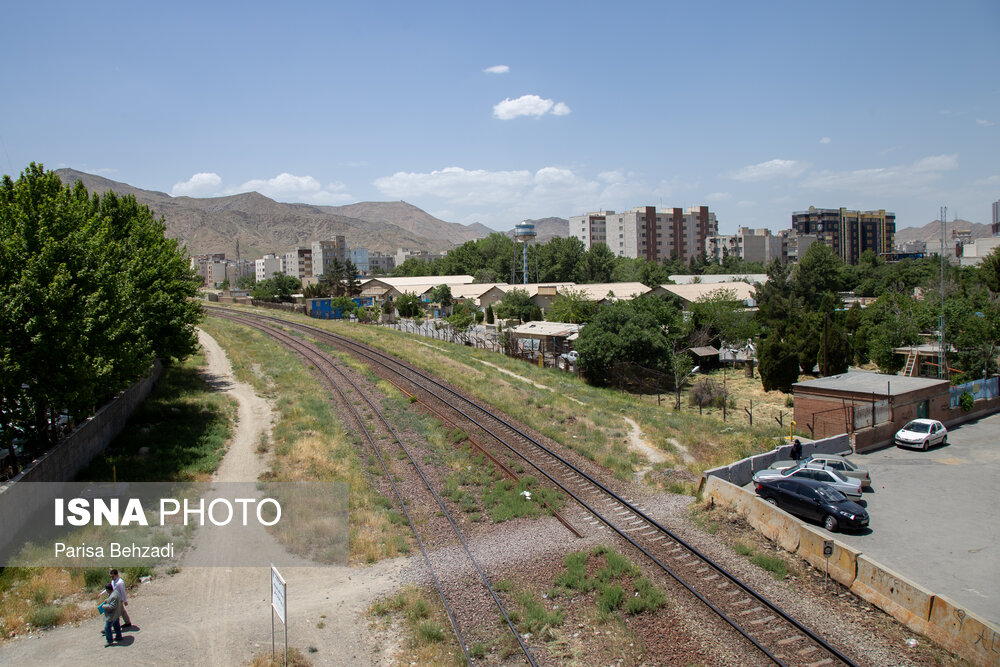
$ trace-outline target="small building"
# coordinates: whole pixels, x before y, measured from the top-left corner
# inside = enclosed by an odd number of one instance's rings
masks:
[[[847,433],[855,436],[857,452],[876,448],[889,442],[897,430],[914,418],[929,418],[944,421],[951,417],[949,382],[945,380],[884,374],[853,370],[846,373],[793,384],[794,404],[794,419],[799,429],[809,430],[812,437],[817,439]]]
[[[702,373],[706,370],[715,368],[719,365],[720,351],[713,346],[689,347],[688,352],[692,358],[695,365]]]
[[[513,348],[512,352],[517,356],[535,359],[540,356],[554,358],[559,355],[570,351],[583,325],[568,323],[537,321],[532,321],[517,326],[510,330]]]
[[[654,289],[651,293],[656,296],[666,294],[670,294],[679,298],[685,310],[689,310],[693,303],[709,299],[724,292],[735,296],[736,300],[743,303],[745,307],[751,308],[756,306],[755,296],[757,288],[747,283],[739,281],[732,282],[702,283],[694,283],[679,285],[664,284]]]

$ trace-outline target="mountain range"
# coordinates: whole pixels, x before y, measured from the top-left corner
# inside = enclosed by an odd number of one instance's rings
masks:
[[[896,231],[894,238],[896,243],[900,244],[917,240],[936,244],[940,249],[941,227],[941,220],[935,220],[921,227],[911,227]],[[970,230],[972,239],[991,236],[990,225],[972,222],[960,219],[947,222],[946,229],[946,242],[951,242],[951,232],[957,230]]]
[[[148,206],[157,217],[163,217],[167,236],[178,239],[191,255],[224,252],[228,258],[237,258],[237,245],[241,259],[256,259],[269,252],[282,253],[342,234],[351,247],[366,247],[370,251],[395,252],[398,248],[442,252],[462,243],[487,236],[492,230],[480,224],[465,225],[443,221],[406,202],[363,202],[345,206],[317,206],[306,204],[279,203],[255,192],[210,198],[174,197],[162,192],[145,190],[98,176],[70,169],[60,169],[55,172],[67,186],[80,180],[89,191],[134,195],[139,202]]]

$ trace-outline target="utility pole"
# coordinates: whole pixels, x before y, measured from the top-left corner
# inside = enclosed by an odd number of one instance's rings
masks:
[[[941,308],[939,320],[940,347],[939,352],[939,377],[947,379],[948,375],[946,361],[945,310],[945,265],[946,261],[945,254],[945,240],[947,207],[945,206],[941,208],[941,261],[940,290]]]

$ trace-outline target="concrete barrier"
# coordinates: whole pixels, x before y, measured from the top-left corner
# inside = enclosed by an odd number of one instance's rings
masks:
[[[770,540],[779,544],[782,548],[791,553],[795,553],[799,546],[801,527],[798,519],[766,501],[754,496],[748,504],[749,510],[747,517],[749,523]]]
[[[746,516],[748,507],[748,493],[743,489],[717,477],[711,477],[707,480],[704,492],[704,497],[711,499],[713,503],[732,509],[741,515]]]
[[[857,576],[851,588],[852,592],[885,611],[914,631],[928,635],[932,593],[864,555],[860,554],[857,558]]]
[[[975,665],[986,666],[1000,665],[1000,629],[965,609],[944,596],[934,595],[931,604],[930,620],[928,636],[946,648],[962,655]]]
[[[800,537],[797,554],[817,569],[827,572],[831,578],[847,587],[851,587],[857,576],[857,560],[861,552],[835,539],[833,553],[828,559],[823,553],[824,543],[830,537],[811,526],[803,525],[800,528]]]

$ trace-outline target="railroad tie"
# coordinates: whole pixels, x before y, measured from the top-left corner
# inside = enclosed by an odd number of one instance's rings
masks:
[[[801,656],[805,656],[818,650],[816,646],[808,646],[804,648],[797,651],[797,654]]]
[[[750,614],[754,614],[758,612],[763,610],[764,608],[758,605],[754,607],[738,612],[740,616],[745,616]]]
[[[805,638],[802,636],[797,634],[778,641],[777,644],[781,645],[785,645],[793,643],[799,641],[801,641]]]
[[[773,615],[768,615],[768,616],[758,619],[750,621],[749,622],[750,625],[759,625],[764,623],[768,623],[776,619],[777,617]]]
[[[825,665],[832,664],[833,660],[829,658],[825,658],[816,662],[808,663],[807,667],[819,667]]]

